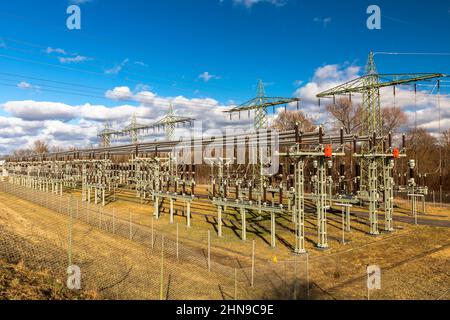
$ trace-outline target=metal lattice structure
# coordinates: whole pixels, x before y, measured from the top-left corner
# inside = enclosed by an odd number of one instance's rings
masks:
[[[373,52],[370,52],[365,71],[365,75],[338,86],[317,94],[317,98],[333,98],[334,101],[337,96],[349,96],[350,100],[352,95],[358,94],[362,94],[362,114],[360,135],[373,136],[380,137],[389,133],[383,131],[383,123],[381,115],[380,94],[380,89],[413,83],[436,80],[446,75],[438,73],[412,73],[390,74],[379,74],[375,64]],[[368,191],[369,185],[368,164],[365,159],[361,159],[361,174],[360,191],[364,192]],[[362,153],[382,152],[383,140],[377,138],[369,147],[368,143],[362,145]],[[379,162],[380,172],[382,171],[382,162]]]
[[[269,111],[267,110],[271,107],[275,108],[275,107],[289,104],[297,101],[297,108],[298,110],[300,99],[298,98],[268,97],[266,96],[262,80],[259,80],[258,85],[256,97],[232,109],[225,112],[230,114],[230,118],[232,113],[239,113],[247,111],[250,117],[250,111],[254,111],[254,130],[267,129],[268,127],[268,117]]]
[[[195,119],[187,117],[176,116],[172,104],[170,104],[169,109],[167,115],[163,118],[152,124],[148,125],[139,124],[134,113],[131,118],[130,124],[126,126],[123,130],[118,131],[110,129],[109,123],[105,123],[105,127],[98,135],[100,142],[101,146],[106,148],[111,146],[111,138],[115,136],[130,136],[132,144],[136,145],[139,141],[139,134],[143,132],[148,132],[150,129],[163,128],[165,129],[165,135],[166,139],[170,141],[174,139],[174,135],[176,126],[180,124],[192,123]]]
[[[110,126],[109,122],[105,122],[104,128],[103,130],[99,132],[98,136],[100,140],[100,143],[101,147],[107,148],[111,146],[111,137],[114,135],[118,134],[119,132],[116,131],[111,129]]]

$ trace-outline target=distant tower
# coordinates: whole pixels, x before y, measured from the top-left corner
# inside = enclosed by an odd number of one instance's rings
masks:
[[[137,122],[136,115],[137,114],[133,113],[129,127],[131,139],[132,144],[137,144],[138,142],[138,126]]]
[[[362,109],[363,113],[361,130],[360,134],[370,136],[375,132],[379,136],[383,135],[380,99],[380,94],[378,85],[379,83],[379,77],[374,60],[374,56],[373,52],[370,52],[368,58],[365,71],[365,77],[363,83],[366,89],[363,93]]]
[[[100,146],[104,148],[109,148],[111,145],[111,137],[115,134],[117,134],[118,133],[110,128],[110,124],[109,122],[105,122],[104,127],[104,129],[99,132],[98,136],[100,140]]]
[[[257,107],[255,110],[254,126],[256,130],[263,129],[267,129],[268,127],[268,113],[267,106],[265,106],[265,93],[264,86],[262,80],[259,80],[258,85],[256,99],[257,97]]]
[[[250,118],[250,113],[253,109],[255,113],[254,120],[254,126],[255,130],[266,129],[268,128],[268,108],[273,108],[274,112],[277,107],[283,105],[287,105],[291,103],[297,103],[297,110],[299,106],[300,99],[296,98],[270,97],[266,97],[264,87],[262,80],[259,80],[257,88],[257,92],[256,97],[242,104],[224,112],[230,114],[230,121],[231,119],[231,115],[234,113],[248,112]]]
[[[175,120],[176,120],[174,116],[175,116],[172,103],[170,103],[166,118],[167,122],[166,127],[166,139],[170,141],[174,139],[175,127],[176,123]]]

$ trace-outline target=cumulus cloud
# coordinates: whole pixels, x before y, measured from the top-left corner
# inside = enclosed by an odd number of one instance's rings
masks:
[[[105,96],[119,104],[115,106],[89,104],[72,105],[59,102],[26,100],[5,102],[0,106],[9,116],[0,116],[0,153],[8,152],[19,146],[23,148],[37,139],[48,141],[51,145],[85,147],[98,144],[97,134],[106,121],[110,122],[113,129],[119,130],[129,124],[131,116],[135,114],[140,124],[151,124],[165,116],[171,103],[177,115],[190,117],[201,123],[202,130],[210,130],[207,134],[215,135],[219,129],[224,130],[231,128],[235,130],[251,128],[253,121],[253,113],[247,118],[247,112],[241,113],[241,120],[236,114],[230,122],[229,115],[222,112],[234,107],[235,101],[229,101],[227,106],[212,98],[189,98],[182,96],[160,96],[142,84],[133,90],[125,86],[114,87],[105,92]],[[358,77],[362,74],[361,67],[346,64],[342,65],[332,64],[317,68],[309,81],[294,83],[298,86],[293,95],[302,99],[301,109],[318,124],[326,124],[332,121],[324,106],[332,101],[323,99],[320,109],[316,97],[318,93]],[[414,92],[406,87],[397,88],[395,105],[405,111],[408,117],[410,127],[414,124],[417,109],[417,125],[436,133],[438,128],[439,112],[436,95],[429,95],[425,89],[417,92],[417,104],[414,103]],[[441,123],[442,131],[450,127],[450,101],[447,95],[441,99]],[[392,88],[381,89],[382,99],[382,106],[392,106],[394,102]],[[164,131],[151,130],[141,138],[141,141],[152,141],[163,136]],[[113,140],[113,144],[129,143],[129,137],[121,137],[120,140]],[[176,136],[190,136],[180,127],[176,132]],[[354,96],[354,101],[358,102],[358,97]],[[124,100],[132,102],[124,105]],[[276,115],[270,115],[272,120]]]
[[[133,94],[129,88],[130,87],[123,86],[121,87],[116,87],[112,90],[108,90],[105,95],[107,98],[115,100],[130,100],[133,95]]]
[[[327,90],[356,78],[362,75],[362,71],[360,67],[351,65],[345,65],[332,64],[322,66],[316,69],[311,80],[298,87],[293,95],[302,99],[301,108],[306,114],[314,119],[317,124],[323,124],[331,126],[334,120],[325,110],[326,105],[332,102],[330,99],[322,99],[320,108],[316,95],[321,92]],[[429,90],[418,90],[416,100],[414,97],[414,92],[412,88],[404,87],[397,87],[395,99],[392,87],[380,89],[381,99],[381,107],[390,107],[395,106],[402,109],[406,114],[408,118],[408,127],[414,126],[417,117],[417,125],[426,129],[437,134],[439,125],[439,108],[436,95],[429,94]],[[441,122],[441,129],[444,130],[450,127],[450,98],[447,96],[441,98],[440,104]],[[355,103],[361,102],[361,96],[355,95],[352,98]]]

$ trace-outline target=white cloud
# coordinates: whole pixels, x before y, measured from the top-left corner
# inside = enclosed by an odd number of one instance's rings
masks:
[[[18,87],[22,89],[31,89],[33,87],[30,83],[23,81],[19,83],[18,82],[17,87]]]
[[[133,94],[129,88],[125,86],[121,86],[123,87],[116,87],[112,90],[108,90],[105,95],[108,98],[114,100],[128,100],[132,98]]]
[[[137,65],[144,67],[148,67],[148,64],[145,63],[141,61],[135,61],[134,63]]]
[[[344,66],[333,64],[331,65],[325,65],[316,69],[311,80],[300,87],[295,91],[294,95],[301,98],[301,108],[306,114],[314,119],[319,124],[332,124],[334,120],[325,110],[326,105],[332,102],[330,99],[321,99],[321,105],[320,109],[316,95],[321,92],[330,89],[348,81],[352,80],[362,75],[361,68],[357,66]],[[417,125],[424,128],[437,134],[439,125],[439,110],[436,95],[431,95],[424,91],[418,91],[417,96],[417,105],[415,105],[414,98],[414,91],[403,88],[397,88],[395,102],[396,107],[402,108],[405,112],[408,118],[408,126],[411,127],[415,125],[415,110],[417,109]],[[442,131],[450,127],[450,99],[447,97],[441,97],[441,123]],[[382,107],[393,106],[394,104],[393,89],[390,87],[380,90]],[[351,97],[356,104],[361,101],[361,95],[355,95]]]
[[[78,63],[86,61],[91,60],[90,58],[84,56],[78,55],[77,55],[73,57],[60,57],[57,59],[61,62],[59,63]]]
[[[14,116],[24,120],[47,120],[51,119],[68,120],[73,119],[76,115],[76,111],[73,107],[63,103],[53,102],[42,102],[30,100],[23,101],[9,101],[5,103],[1,106],[4,110]]]
[[[121,62],[122,63],[117,64],[113,67],[109,69],[106,69],[105,72],[107,74],[116,75],[120,73],[123,68],[129,61],[128,57]]]
[[[69,55],[68,54],[65,50],[60,48],[56,48],[48,47],[45,52],[48,54],[56,53],[65,55]]]
[[[182,96],[160,96],[145,86],[138,86],[133,90],[125,86],[119,86],[107,91],[104,95],[115,101],[133,100],[136,105],[124,104],[113,106],[87,104],[71,105],[59,102],[26,100],[5,102],[0,107],[10,115],[0,117],[0,154],[30,144],[37,139],[48,141],[51,145],[84,147],[98,143],[97,136],[98,131],[103,128],[103,121],[109,121],[114,129],[119,130],[128,124],[132,115],[136,114],[139,123],[150,124],[162,118],[167,112],[170,103],[172,103],[177,114],[183,116],[188,116],[202,122],[203,129],[228,129],[251,128],[253,120],[247,117],[247,112],[241,113],[241,121],[236,114],[230,122],[228,114],[222,113],[233,106],[222,104],[211,98],[189,98]],[[316,69],[309,82],[301,83],[293,95],[302,98],[300,108],[318,123],[328,123],[332,118],[325,112],[325,106],[332,101],[324,98],[319,110],[316,94],[357,77],[361,74],[361,67],[342,65],[323,65]],[[437,132],[438,122],[438,112],[436,96],[430,96],[424,91],[419,90],[417,96],[417,115],[418,125],[433,132]],[[397,87],[396,105],[406,111],[411,127],[414,123],[414,92]],[[450,101],[448,96],[441,99],[442,131],[450,127]],[[392,88],[382,90],[382,107],[393,105]],[[140,141],[151,141],[162,136],[163,132],[151,131]],[[129,137],[124,137],[120,140],[114,140],[112,144],[129,143]],[[183,135],[182,129],[178,129],[178,135]],[[234,100],[227,103],[235,105]],[[354,101],[358,101],[358,97],[354,96]]]
[[[204,72],[197,77],[201,79],[205,82],[207,82],[213,79],[220,79],[220,76],[213,75],[208,72]]]

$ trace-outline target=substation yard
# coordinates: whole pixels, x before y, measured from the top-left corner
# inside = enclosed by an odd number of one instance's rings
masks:
[[[330,248],[324,251],[314,247],[317,241],[316,215],[312,204],[306,203],[305,233],[307,254],[294,255],[294,225],[289,216],[276,217],[276,248],[270,248],[270,217],[251,212],[247,216],[247,241],[241,241],[240,213],[227,210],[223,216],[223,238],[217,238],[217,211],[209,201],[199,199],[193,202],[191,208],[191,228],[187,228],[183,205],[175,205],[174,224],[169,223],[168,203],[163,202],[160,220],[153,218],[153,203],[142,203],[131,193],[117,194],[117,200],[103,207],[92,205],[90,209],[100,212],[114,212],[117,221],[127,222],[131,218],[134,227],[149,231],[153,228],[156,235],[164,235],[172,244],[167,245],[167,250],[172,251],[178,228],[180,249],[179,260],[172,254],[165,254],[163,265],[164,270],[163,285],[161,290],[161,239],[156,236],[152,247],[139,242],[106,232],[100,228],[74,219],[71,254],[74,263],[80,265],[85,275],[85,285],[100,297],[107,299],[343,299],[367,299],[366,270],[367,265],[380,265],[382,274],[382,289],[370,291],[370,299],[450,299],[450,211],[427,205],[427,214],[419,214],[416,226],[406,201],[400,200],[394,214],[395,233],[382,233],[375,237],[369,235],[367,209],[352,207],[351,232],[345,232],[345,245],[342,244],[341,216],[339,207],[328,213],[328,241]],[[26,246],[32,246],[35,259],[30,267],[47,268],[58,266],[64,271],[67,266],[67,216],[6,193],[0,192],[0,223],[4,236],[19,242],[6,250],[17,251],[17,256],[23,258]],[[254,287],[250,287],[252,246],[255,239],[255,264]],[[207,245],[208,229],[211,234],[211,271],[207,270]],[[383,215],[379,214],[380,231],[383,229]],[[206,193],[206,186],[198,186],[199,193]],[[79,193],[73,190],[72,195],[79,200]]]

